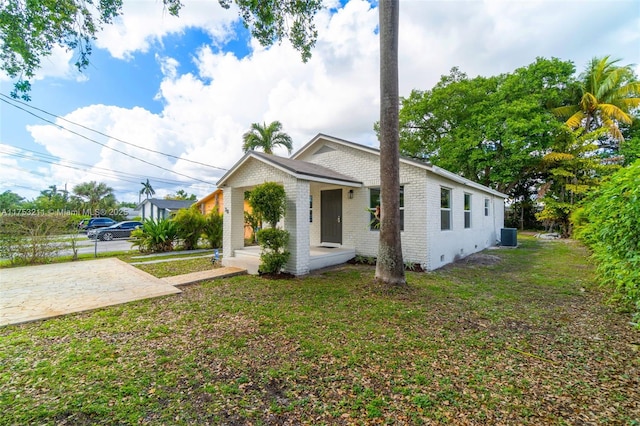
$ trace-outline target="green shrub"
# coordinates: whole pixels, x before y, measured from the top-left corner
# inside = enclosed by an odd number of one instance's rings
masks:
[[[133,239],[133,246],[137,246],[141,252],[164,252],[173,250],[173,244],[177,236],[177,227],[175,222],[166,219],[157,221],[153,220],[147,220],[143,222],[143,226],[133,231],[131,235]]]
[[[593,258],[598,262],[597,271],[603,284],[611,286],[616,290],[614,298],[630,308],[635,308],[635,321],[640,329],[640,159],[631,165],[616,172],[607,182],[603,183],[596,193],[585,205],[584,212],[580,212],[574,219],[578,226],[577,235],[593,250]]]
[[[264,274],[279,274],[289,259],[291,253],[286,250],[289,239],[289,234],[287,231],[274,228],[285,214],[286,208],[286,195],[283,185],[272,182],[267,182],[257,186],[247,196],[255,217],[260,218],[271,225],[271,228],[260,229],[257,234],[257,238],[261,248],[261,264],[259,267],[259,273]]]
[[[0,216],[0,257],[7,258],[12,265],[22,265],[48,263],[58,254],[59,250],[63,248],[61,244],[52,241],[52,237],[63,233],[67,226],[67,217],[59,215],[25,215],[21,216]]]
[[[203,229],[203,233],[211,248],[218,248],[222,246],[223,232],[223,215],[216,210],[212,210],[210,213],[205,216],[204,226]]]
[[[260,257],[261,261],[259,268],[259,274],[267,274],[272,275],[281,273],[282,269],[288,261],[290,256],[290,252],[286,251],[281,252],[263,252]]]
[[[278,274],[289,260],[290,254],[286,249],[289,239],[289,233],[284,230],[272,228],[261,229],[257,234],[259,243],[262,249],[260,258],[262,263],[259,267],[259,273],[264,274]]]
[[[279,220],[285,215],[286,205],[286,195],[283,185],[272,182],[266,182],[255,187],[248,195],[248,200],[253,210],[253,214],[267,222],[274,228]]]
[[[177,238],[182,240],[184,250],[192,250],[196,248],[199,240],[204,230],[205,222],[205,217],[198,209],[195,204],[189,208],[179,210],[172,220],[176,224]]]

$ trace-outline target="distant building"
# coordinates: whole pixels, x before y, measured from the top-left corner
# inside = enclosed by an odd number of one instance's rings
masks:
[[[140,211],[140,215],[143,221],[148,219],[157,220],[167,219],[176,214],[178,210],[188,208],[196,201],[188,200],[171,200],[150,198],[142,201],[141,204],[136,209]]]

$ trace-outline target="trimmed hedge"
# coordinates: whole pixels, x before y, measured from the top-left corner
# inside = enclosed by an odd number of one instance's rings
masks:
[[[603,183],[594,195],[585,205],[584,210],[574,218],[578,222],[577,236],[589,246],[598,265],[597,270],[602,283],[615,289],[615,299],[630,309],[635,311],[633,315],[636,327],[640,328],[640,160],[636,160],[633,164],[618,171],[607,181]]]

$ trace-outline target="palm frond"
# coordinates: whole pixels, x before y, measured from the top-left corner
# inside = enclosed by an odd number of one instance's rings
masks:
[[[579,109],[580,108],[576,105],[566,105],[568,106],[563,106],[555,108],[552,109],[551,112],[558,117],[564,118],[565,117],[569,117],[576,113]]]
[[[609,120],[611,119],[619,121],[628,124],[632,122],[631,116],[617,106],[609,104],[600,104],[598,107],[604,117],[610,117]],[[606,121],[603,117],[603,122]]]
[[[582,121],[586,118],[586,114],[581,110],[578,110],[570,117],[565,122],[567,126],[573,129],[580,127],[582,125]]]

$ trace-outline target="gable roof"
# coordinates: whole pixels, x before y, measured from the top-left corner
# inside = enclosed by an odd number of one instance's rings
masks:
[[[236,170],[252,158],[276,168],[297,178],[312,181],[330,183],[347,186],[358,187],[362,185],[362,182],[350,176],[345,175],[323,166],[304,161],[281,157],[256,151],[249,151],[217,182],[217,186],[222,186]]]
[[[177,210],[190,207],[196,201],[188,200],[171,200],[151,198],[142,201],[141,205],[147,202],[154,205],[159,208],[174,211],[172,210]]]
[[[463,177],[459,175],[436,166],[430,163],[407,157],[401,155],[400,160],[401,163],[409,164],[429,171],[454,182],[480,190],[502,198],[508,198],[508,195]],[[291,160],[298,158],[308,151],[321,140],[323,140],[346,146],[372,154],[379,157],[381,153],[379,149],[359,144],[335,137],[320,133],[318,134],[292,155]]]

